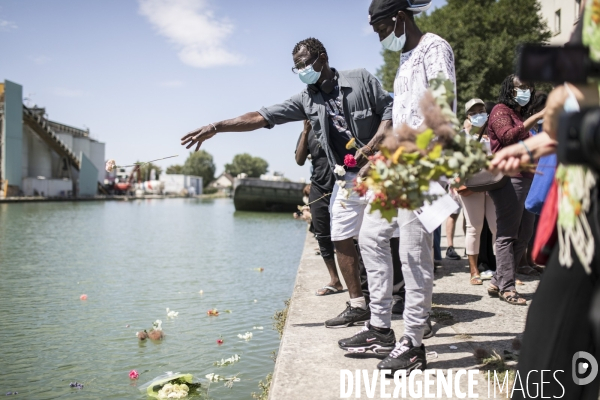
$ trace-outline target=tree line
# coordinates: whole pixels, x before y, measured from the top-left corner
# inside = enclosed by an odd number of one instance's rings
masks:
[[[212,155],[203,149],[197,152],[191,152],[183,165],[172,165],[166,168],[166,174],[181,174],[199,176],[203,178],[204,187],[210,184],[215,178],[216,166]],[[254,157],[247,153],[235,155],[231,163],[225,164],[225,171],[235,177],[244,172],[249,177],[259,177],[268,171],[268,162],[260,157]],[[151,170],[155,170],[157,180],[163,171],[161,167],[154,164],[145,164],[140,168],[142,180],[150,180]]]

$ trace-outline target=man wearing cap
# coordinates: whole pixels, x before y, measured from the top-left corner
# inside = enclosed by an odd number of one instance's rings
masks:
[[[422,343],[427,328],[433,288],[433,235],[426,230],[414,212],[399,208],[397,220],[389,223],[377,213],[365,213],[359,239],[363,259],[367,270],[371,297],[371,320],[360,332],[351,338],[339,340],[339,346],[347,351],[362,352],[369,350],[382,353],[392,350],[387,357],[377,365],[378,369],[411,371],[426,368],[425,348]],[[384,47],[392,51],[401,51],[399,68],[394,84],[393,128],[406,124],[414,128],[420,127],[424,120],[419,105],[422,96],[429,86],[429,81],[442,73],[455,84],[454,56],[450,45],[440,37],[431,33],[423,34],[415,23],[414,14],[426,10],[432,2],[423,0],[373,0],[369,9],[370,22]],[[398,225],[400,229],[400,255],[405,283],[406,295],[404,314],[404,334],[397,343],[391,328],[392,280],[392,263],[389,247],[389,241]]]
[[[313,37],[297,42],[292,52],[294,66],[292,70],[305,85],[303,90],[284,102],[230,119],[209,124],[187,134],[181,140],[182,145],[198,150],[203,142],[222,132],[246,132],[290,122],[308,120],[327,158],[331,172],[336,171],[339,184],[335,184],[331,197],[330,209],[331,215],[331,239],[334,243],[339,266],[347,286],[350,298],[344,311],[337,316],[325,322],[325,326],[331,328],[352,326],[357,323],[362,324],[370,319],[370,312],[361,289],[359,273],[359,258],[353,238],[358,236],[367,200],[352,190],[354,179],[362,163],[367,162],[363,155],[372,155],[375,137],[381,137],[386,130],[391,128],[392,110],[392,98],[375,77],[364,69],[340,71],[330,67],[327,51],[321,42]],[[346,145],[351,140],[361,147],[361,152],[354,160],[355,148]],[[344,162],[348,157],[351,162]]]

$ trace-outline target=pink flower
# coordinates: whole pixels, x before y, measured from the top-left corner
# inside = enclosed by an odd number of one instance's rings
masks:
[[[344,165],[350,168],[356,167],[357,163],[355,157],[351,154],[347,154],[344,159]]]
[[[82,294],[80,297],[80,300],[87,300],[88,296],[86,294]]]
[[[225,342],[221,339],[217,339],[217,343],[219,346],[223,344]]]
[[[135,370],[131,370],[129,373],[129,378],[133,380],[136,379],[138,379],[139,375],[139,373]]]

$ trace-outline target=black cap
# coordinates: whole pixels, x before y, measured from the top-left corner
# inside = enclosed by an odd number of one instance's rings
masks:
[[[385,18],[391,17],[393,15],[402,10],[407,10],[413,12],[413,14],[417,14],[428,9],[431,5],[431,0],[373,0],[369,8],[369,23],[372,25]]]

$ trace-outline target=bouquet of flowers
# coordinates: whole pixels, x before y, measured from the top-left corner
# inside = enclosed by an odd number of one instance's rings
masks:
[[[479,141],[469,138],[463,133],[459,133],[459,121],[450,106],[454,98],[453,84],[441,74],[430,82],[430,89],[424,95],[420,105],[425,120],[423,126],[417,130],[404,125],[395,132],[387,135],[380,148],[380,154],[370,157],[371,168],[365,179],[358,178],[354,190],[363,195],[370,189],[375,193],[371,205],[371,211],[380,210],[382,216],[390,221],[397,216],[397,208],[415,210],[423,206],[426,202],[431,203],[442,195],[430,193],[430,182],[445,179],[454,187],[459,187],[463,181],[488,166],[489,162],[485,149]]]
[[[193,383],[193,376],[190,374],[168,372],[139,387],[140,391],[144,392],[151,397],[161,399],[179,399],[187,397],[189,393],[201,388],[201,383]]]

